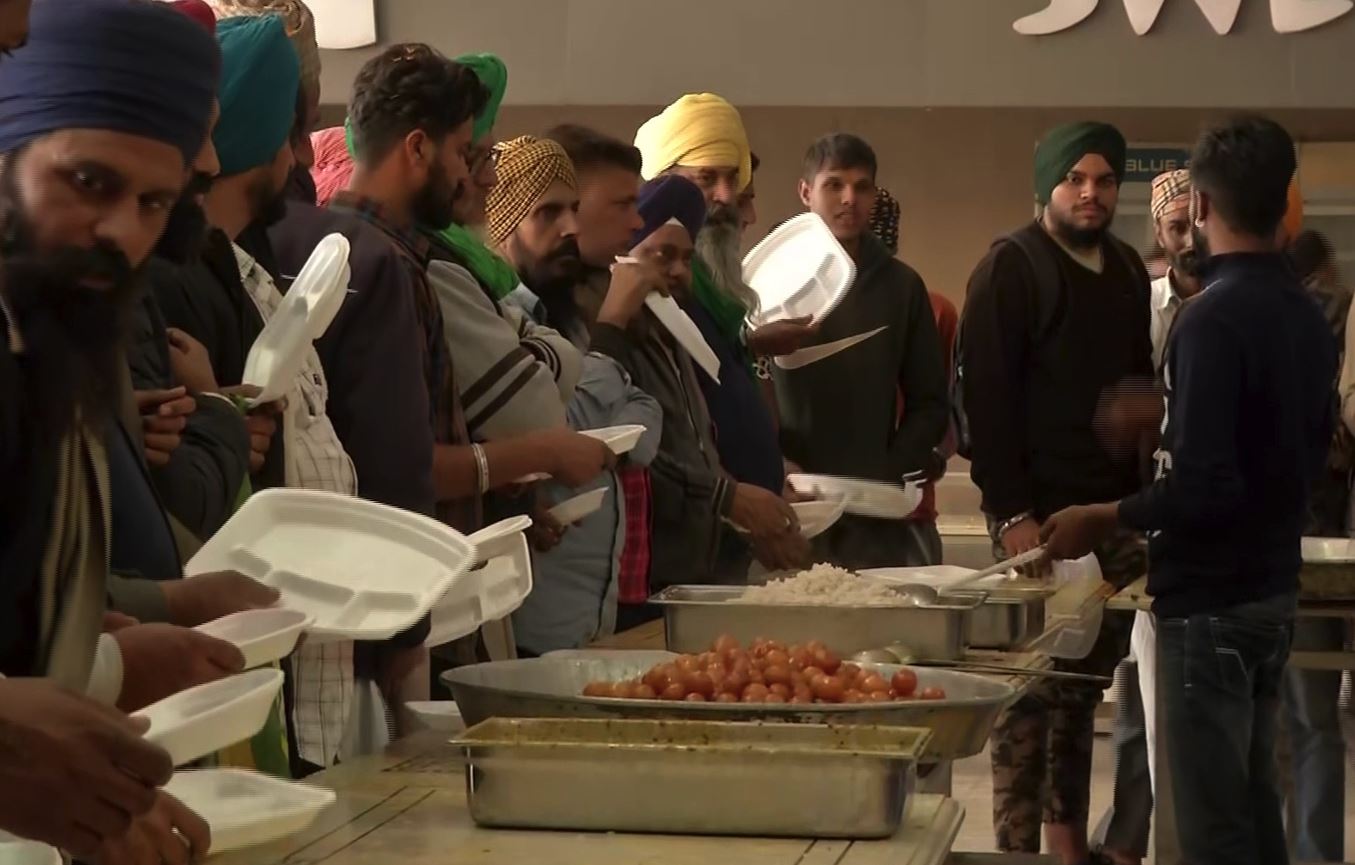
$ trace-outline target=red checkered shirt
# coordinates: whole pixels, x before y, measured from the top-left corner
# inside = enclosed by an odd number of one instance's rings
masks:
[[[625,466],[617,469],[618,484],[624,496],[626,519],[626,536],[620,559],[618,579],[618,602],[624,604],[644,603],[649,598],[649,575],[651,531],[651,485],[648,469],[638,466]]]

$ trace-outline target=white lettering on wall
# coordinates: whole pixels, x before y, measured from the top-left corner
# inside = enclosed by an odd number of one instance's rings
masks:
[[[1355,0],[1270,0],[1272,26],[1277,33],[1295,33],[1317,28],[1343,17],[1355,7]],[[1096,10],[1099,0],[1050,0],[1048,7],[1015,21],[1013,29],[1024,35],[1048,35],[1071,29],[1082,23]],[[1240,11],[1241,0],[1193,0],[1218,35],[1225,35],[1231,31]],[[1151,30],[1167,0],[1123,0],[1126,13],[1136,34],[1145,35]]]

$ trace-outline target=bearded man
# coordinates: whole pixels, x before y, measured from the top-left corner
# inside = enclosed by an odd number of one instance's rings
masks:
[[[958,373],[970,439],[971,475],[981,491],[998,559],[1037,547],[1042,522],[1061,507],[1113,498],[1138,488],[1137,454],[1113,454],[1106,450],[1093,427],[1099,404],[1127,380],[1150,381],[1153,373],[1148,319],[1149,289],[1147,273],[1137,254],[1109,233],[1125,168],[1125,141],[1117,129],[1101,123],[1078,123],[1056,128],[1043,137],[1035,156],[1035,192],[1043,209],[1040,219],[998,241],[972,274],[961,325]],[[1001,851],[1039,852],[1042,821],[1050,848],[1068,865],[1085,862],[1094,712],[1103,690],[1093,685],[1053,682],[1035,686],[1001,716],[994,730],[993,759],[997,845]],[[1119,588],[1143,575],[1146,563],[1141,539],[1127,529],[1105,539],[1096,550],[1102,575]],[[1084,661],[1059,663],[1058,667],[1109,676],[1128,651],[1129,618],[1107,613],[1096,646]]]
[[[780,496],[784,488],[785,473],[775,422],[753,369],[756,358],[793,352],[814,332],[808,320],[782,321],[751,331],[746,325],[747,317],[758,309],[758,296],[743,282],[741,247],[743,224],[739,197],[752,181],[752,155],[740,115],[732,105],[718,95],[687,94],[641,126],[634,141],[643,156],[642,175],[647,180],[672,172],[691,181],[702,191],[708,211],[697,241],[689,298],[681,303],[720,359],[719,383],[702,373],[698,378],[716,430],[721,465],[736,482]],[[809,549],[793,520],[773,535],[754,534],[756,556],[766,566],[774,570],[808,563]],[[734,532],[722,537],[718,573],[724,579],[743,579],[749,563],[747,543]]]

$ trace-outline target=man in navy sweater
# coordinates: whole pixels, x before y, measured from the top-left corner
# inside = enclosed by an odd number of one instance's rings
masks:
[[[1211,128],[1198,141],[1191,161],[1193,230],[1206,290],[1180,317],[1167,349],[1164,373],[1167,412],[1154,485],[1118,502],[1070,508],[1051,517],[1041,532],[1052,556],[1080,556],[1116,524],[1147,532],[1150,538],[1149,588],[1158,620],[1159,696],[1164,709],[1178,832],[1187,862],[1272,865],[1289,861],[1274,770],[1274,744],[1281,679],[1293,634],[1302,535],[1313,483],[1324,466],[1332,428],[1330,389],[1336,370],[1336,349],[1330,330],[1278,249],[1276,238],[1296,164],[1292,139],[1278,124],[1251,115]]]

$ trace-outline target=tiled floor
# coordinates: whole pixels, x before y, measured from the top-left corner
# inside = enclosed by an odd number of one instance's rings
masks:
[[[965,806],[966,818],[954,847],[955,851],[974,852],[990,852],[994,850],[991,821],[992,793],[989,756],[986,751],[980,755],[955,764],[952,784],[953,796]],[[1093,826],[1104,812],[1111,798],[1113,775],[1113,754],[1108,736],[1098,735],[1094,754],[1091,809]],[[1347,772],[1346,847],[1346,862],[1355,862],[1355,777],[1355,773]]]

